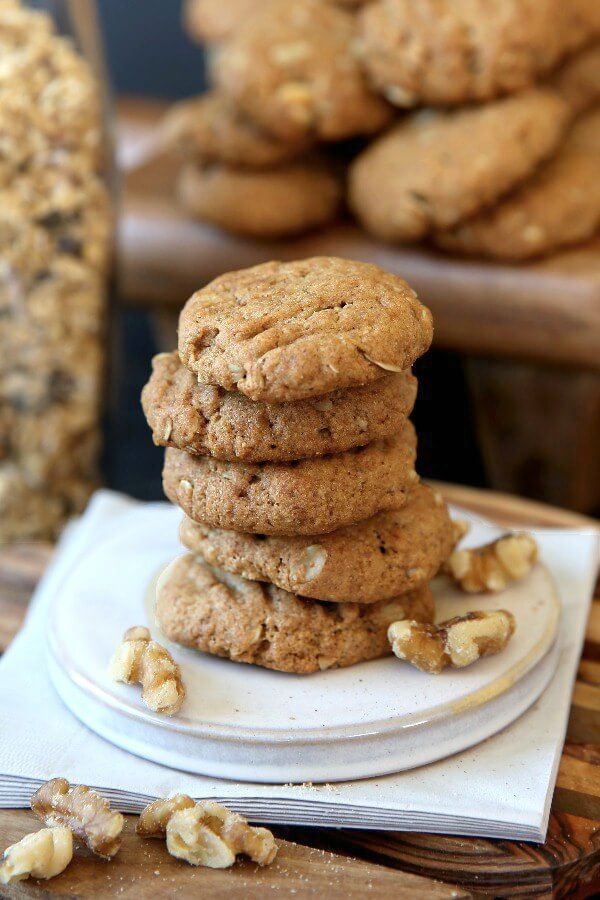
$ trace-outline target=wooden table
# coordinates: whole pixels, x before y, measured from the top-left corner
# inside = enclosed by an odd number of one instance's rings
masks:
[[[186,898],[202,894],[212,898],[235,896],[261,899],[272,894],[301,898],[318,897],[336,898],[395,897],[410,900],[474,897],[589,897],[600,890],[600,592],[589,620],[585,650],[575,688],[568,733],[555,792],[548,840],[541,846],[527,843],[409,833],[287,828],[275,829],[283,841],[276,864],[262,871],[245,861],[226,871],[195,870],[170,858],[160,842],[142,842],[133,835],[133,817],[128,817],[124,847],[112,863],[103,863],[78,851],[76,859],[62,876],[47,883],[24,882],[13,888],[0,888],[1,897],[62,897]],[[47,545],[30,545],[0,551],[0,651],[6,648],[24,616],[29,597],[52,552]],[[564,527],[597,527],[594,523],[575,514],[507,496],[444,484],[441,489],[449,500],[508,525],[524,528],[536,525]],[[39,825],[31,813],[22,811],[0,811],[0,848],[8,845]]]
[[[156,152],[157,125],[166,108],[164,103],[131,99],[120,103],[119,146],[124,179],[123,210],[119,235],[121,290],[126,302],[151,308],[164,349],[174,342],[177,313],[192,292],[222,272],[275,258],[290,259],[330,254],[374,262],[407,278],[435,314],[435,346],[460,352],[465,358],[465,370],[488,480],[493,487],[589,512],[600,506],[600,238],[545,260],[518,266],[454,259],[423,248],[398,248],[378,243],[348,221],[288,242],[259,242],[238,238],[189,219],[174,199],[178,162]]]

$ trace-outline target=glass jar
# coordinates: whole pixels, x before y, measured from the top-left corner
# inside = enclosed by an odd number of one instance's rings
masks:
[[[101,403],[103,394],[107,298],[113,243],[113,212],[110,157],[100,39],[92,0],[39,3],[0,0],[0,543],[25,539],[53,539],[70,516],[81,511],[98,481]]]

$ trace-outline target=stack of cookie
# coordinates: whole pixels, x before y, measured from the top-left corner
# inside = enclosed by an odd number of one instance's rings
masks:
[[[575,117],[600,100],[600,2],[592,0],[320,0],[187,0],[185,22],[191,35],[209,45],[208,68],[213,91],[207,100],[189,103],[174,112],[167,124],[170,144],[182,150],[186,163],[180,182],[181,201],[191,214],[228,230],[259,237],[288,235],[330,220],[338,203],[332,186],[321,198],[318,187],[325,182],[323,163],[314,164],[316,146],[323,160],[339,142],[347,142],[335,161],[348,165],[348,205],[365,229],[381,240],[403,244],[426,240],[450,251],[506,259],[528,259],[589,238],[600,226],[598,193],[584,189],[591,161],[571,152],[569,129]],[[553,211],[550,223],[540,222],[540,207]]]
[[[416,382],[409,369],[432,341],[431,315],[404,281],[371,265],[333,258],[320,258],[290,263],[271,263],[224,275],[191,297],[180,318],[179,353],[158,355],[141,400],[156,443],[167,447],[163,482],[167,496],[185,511],[180,538],[191,553],[176,560],[162,578],[157,598],[157,619],[171,640],[220,656],[284,671],[305,673],[379,657],[390,651],[386,633],[390,622],[405,618],[431,622],[434,610],[428,584],[452,549],[453,531],[444,502],[420,482],[415,471],[416,437],[408,417],[416,396]]]

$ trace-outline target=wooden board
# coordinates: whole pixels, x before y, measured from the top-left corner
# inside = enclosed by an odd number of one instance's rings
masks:
[[[586,245],[529,265],[512,266],[454,259],[423,249],[394,248],[374,241],[351,222],[341,222],[328,229],[286,242],[257,242],[230,236],[189,219],[174,199],[178,162],[156,154],[156,125],[165,109],[164,103],[129,100],[120,105],[120,160],[125,173],[119,247],[121,291],[129,303],[180,308],[194,290],[224,271],[275,258],[290,259],[314,255],[338,255],[374,262],[407,278],[433,311],[436,326],[435,341],[438,346],[472,353],[539,360],[598,370],[600,366],[600,238]]]
[[[284,843],[277,866],[263,871],[246,862],[227,872],[195,871],[170,859],[159,842],[141,844],[132,834],[130,820],[123,852],[112,864],[104,864],[80,854],[65,874],[43,888],[50,895],[74,897],[191,897],[205,890],[210,897],[240,896],[262,898],[271,891],[296,897],[363,897],[434,898],[478,896],[509,897],[586,897],[600,891],[600,590],[588,624],[586,647],[575,688],[567,741],[561,761],[548,839],[544,845],[422,834],[286,828],[277,831],[293,843]],[[508,496],[451,485],[437,485],[448,500],[509,526],[599,527],[595,522],[579,515]],[[0,551],[0,650],[5,648],[25,611],[27,601],[51,554],[48,545],[28,545]],[[31,814],[25,811],[0,812],[0,848],[5,846],[35,827]],[[41,895],[42,889],[28,882],[0,896],[28,897]],[[448,889],[438,882],[460,885],[460,890]],[[413,880],[407,873],[436,880]],[[306,845],[314,845],[326,853],[312,852]],[[355,856],[371,861],[357,863]]]

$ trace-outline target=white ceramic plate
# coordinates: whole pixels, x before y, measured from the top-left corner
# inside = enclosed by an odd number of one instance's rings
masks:
[[[168,718],[151,713],[141,702],[139,687],[114,684],[107,675],[107,664],[124,630],[147,621],[156,637],[164,643],[150,608],[157,576],[180,550],[173,510],[134,510],[117,533],[85,555],[72,570],[59,591],[50,618],[50,671],[65,704],[89,727],[112,742],[140,756],[190,772],[240,780],[272,782],[346,780],[389,773],[427,763],[464,749],[505,727],[535,701],[553,674],[558,653],[555,641],[560,609],[550,575],[539,565],[526,579],[497,596],[465,596],[440,579],[434,586],[439,620],[472,609],[506,608],[516,614],[517,632],[505,652],[466,669],[445,671],[441,676],[429,676],[391,657],[340,670],[332,670],[308,676],[294,676],[218,659],[173,645],[168,645],[180,664],[187,690],[187,699],[178,717]]]

